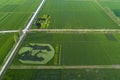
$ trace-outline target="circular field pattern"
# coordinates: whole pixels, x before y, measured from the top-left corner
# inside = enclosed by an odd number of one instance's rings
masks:
[[[43,44],[31,43],[26,46],[21,48],[18,54],[19,54],[19,61],[25,64],[46,64],[54,57],[55,51],[53,47],[49,44]]]

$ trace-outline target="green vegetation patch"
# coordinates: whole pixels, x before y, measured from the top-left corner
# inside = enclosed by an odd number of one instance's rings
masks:
[[[50,69],[52,70],[48,69],[44,70],[46,69],[9,69],[5,75],[3,79],[4,80],[119,80],[120,78],[120,69]]]
[[[117,40],[114,35],[113,35],[110,33],[106,33],[105,35],[108,40],[113,41],[117,41]]]
[[[19,6],[20,5],[13,5],[9,4],[4,6],[0,9],[1,12],[10,12],[14,10],[15,8]]]
[[[119,76],[120,70],[118,69],[67,69],[63,71],[63,75],[64,73],[63,77],[64,79],[62,80],[119,80],[120,76],[120,74]]]
[[[116,16],[120,17],[120,9],[114,9],[113,12],[114,12]]]
[[[19,52],[18,55],[19,53],[19,61],[25,64],[45,64],[49,62],[54,56],[55,52],[54,48],[49,44],[43,44],[29,43],[28,46],[22,47]]]
[[[8,33],[4,34],[0,34],[0,65],[4,62],[8,54],[13,46],[15,42],[14,41],[14,35],[17,35],[13,33],[7,34]]]
[[[50,20],[50,15],[45,14],[45,16],[44,14],[41,18],[40,16],[36,21],[35,19],[35,24],[34,22],[35,26],[39,29],[40,28],[48,28],[48,27],[50,23],[49,18]]]

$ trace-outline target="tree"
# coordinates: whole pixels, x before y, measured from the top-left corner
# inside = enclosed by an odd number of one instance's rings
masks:
[[[37,28],[39,29],[41,26],[41,24],[38,20],[36,23]]]

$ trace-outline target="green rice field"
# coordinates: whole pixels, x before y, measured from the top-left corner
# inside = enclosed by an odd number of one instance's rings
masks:
[[[10,33],[8,34],[0,34],[0,66],[1,66],[7,56],[9,52],[13,46],[14,42],[15,44],[14,39],[14,35],[17,35],[14,33]]]
[[[105,28],[106,29],[111,28],[109,29],[118,28],[116,29],[120,28],[104,11],[94,0],[86,0],[88,1],[80,0],[74,0],[76,1],[72,0],[47,0],[43,7],[38,16],[39,17],[45,14],[47,14],[51,16],[50,25],[48,28],[50,28],[55,29],[53,28],[59,29],[68,28],[66,29],[71,28],[78,28],[87,29],[85,28],[92,29],[98,29]],[[37,28],[35,27],[33,26],[33,28]]]
[[[29,43],[35,43],[46,44],[50,44],[54,47],[58,44],[62,45],[61,46],[60,54],[61,56],[60,64],[63,65],[111,65],[120,64],[120,56],[119,51],[120,39],[120,35],[115,33],[111,34],[112,33],[96,33],[98,34],[90,33],[78,33],[80,34],[74,33],[43,33],[36,32],[32,33],[29,33],[25,40],[23,44],[23,46],[28,44]],[[13,62],[13,64],[20,64],[18,58],[17,56]]]
[[[120,78],[120,70],[118,69],[66,69],[48,70],[50,69],[46,70],[42,69],[43,70],[31,69],[27,69],[23,70],[19,69],[9,69],[3,79],[4,80],[22,80],[20,79],[29,80],[27,79],[32,80],[119,80]],[[17,76],[14,75],[18,74],[17,75]]]
[[[19,0],[8,0],[10,1],[6,0],[0,0],[0,30],[12,30],[19,29],[23,29],[28,22],[32,15],[36,9],[41,0],[21,0],[23,1]]]

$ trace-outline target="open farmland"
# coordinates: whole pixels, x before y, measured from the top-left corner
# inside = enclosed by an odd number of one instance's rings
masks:
[[[0,80],[119,80],[120,78],[120,33],[119,4],[120,0],[61,0],[8,0],[3,0],[5,1],[0,0],[0,42],[1,40],[0,47]]]
[[[13,33],[6,34],[2,33],[4,34],[0,34],[0,67],[1,65],[2,64],[4,60],[7,56],[9,52],[13,46],[15,42],[14,41],[14,36],[17,34]]]
[[[27,45],[29,43],[49,44],[51,44],[55,49],[55,47],[57,44],[61,45],[60,54],[61,55],[60,57],[61,59],[59,64],[64,65],[111,65],[120,64],[119,58],[120,58],[119,50],[120,40],[120,36],[119,34],[103,33],[96,33],[98,34],[90,33],[78,33],[80,34],[74,33],[47,33],[35,32],[33,33],[29,33],[25,40],[23,44],[23,46]],[[14,66],[16,64],[21,64],[18,59],[18,55],[13,62]],[[51,65],[53,65],[52,63]]]
[[[60,28],[81,28],[85,29],[87,28],[89,29],[94,28],[98,29],[105,28],[120,28],[120,27],[118,27],[116,23],[111,19],[99,5],[100,4],[97,4],[95,0],[89,0],[91,1],[87,0],[88,1],[80,0],[74,0],[76,1],[72,0],[47,0],[45,4],[40,12],[38,16],[39,17],[44,16],[42,15],[46,14],[50,15],[51,19],[50,20],[50,26],[47,28],[54,28],[52,29],[57,28],[58,30],[58,28],[62,29]],[[33,28],[36,28],[34,25]]]
[[[4,80],[22,80],[20,79],[29,80],[119,80],[120,78],[120,70],[118,69],[58,69],[54,70],[46,69],[48,70],[42,69],[43,70],[39,69],[41,70],[35,69],[22,69],[24,70],[18,69],[9,69],[3,79]],[[17,76],[14,75],[18,74],[17,75]]]
[[[29,20],[32,14],[33,14],[37,7],[40,2],[40,0],[21,0],[23,1],[19,0],[8,0],[10,1],[6,0],[0,0],[0,30],[9,30],[13,29],[11,30],[19,29],[23,29]]]

